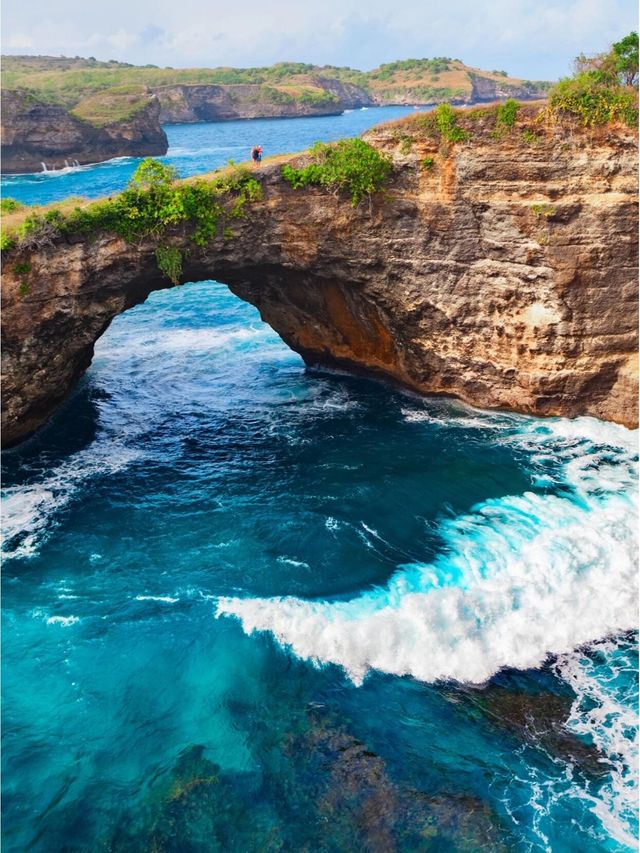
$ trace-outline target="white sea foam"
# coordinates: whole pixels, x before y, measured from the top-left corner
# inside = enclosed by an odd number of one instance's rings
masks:
[[[68,627],[72,625],[76,624],[81,620],[76,616],[70,615],[72,616],[51,616],[46,619],[46,624],[51,625],[58,625],[62,627]]]
[[[357,685],[371,669],[430,681],[445,679],[482,683],[502,667],[528,668],[540,666],[551,653],[566,653],[581,644],[633,627],[636,613],[636,496],[634,455],[637,437],[622,428],[585,418],[573,422],[521,419],[519,432],[504,437],[542,455],[561,457],[563,483],[572,490],[568,496],[527,493],[484,502],[467,515],[442,523],[440,531],[447,548],[433,563],[401,566],[385,588],[371,590],[347,602],[308,601],[296,598],[220,598],[216,615],[232,615],[240,619],[246,632],[268,631],[298,656],[315,662],[340,664]]]
[[[123,447],[119,442],[108,440],[95,442],[86,449],[75,454],[56,468],[41,482],[5,488],[2,492],[2,525],[1,550],[4,557],[24,558],[33,556],[48,533],[57,514],[71,499],[81,483],[92,476],[115,473],[139,457],[140,453]]]
[[[271,335],[271,330],[266,326],[224,330],[208,328],[162,330],[151,334],[145,339],[140,339],[132,343],[128,340],[127,347],[114,345],[114,341],[98,342],[95,350],[98,355],[108,357],[110,361],[130,360],[133,352],[136,356],[148,358],[154,354],[184,351],[189,353],[219,350],[245,342],[256,342]]]
[[[624,669],[636,669],[637,657],[628,653],[620,655],[617,641],[609,639],[594,643],[588,650],[589,654],[577,651],[559,657],[554,666],[556,673],[571,685],[576,696],[567,725],[570,730],[591,740],[603,756],[610,773],[609,779],[599,790],[596,798],[579,785],[572,789],[572,794],[588,801],[588,806],[598,817],[610,835],[619,842],[635,850],[637,845],[636,830],[638,800],[640,792],[638,786],[640,744],[638,737],[637,712],[637,680]],[[626,681],[629,689],[621,691],[620,680]]]
[[[308,569],[310,568],[309,564],[303,561],[297,560],[283,556],[279,556],[277,559],[278,562],[284,565],[290,565],[296,568],[304,568]]]
[[[135,600],[140,602],[144,601],[148,601],[161,602],[170,604],[177,603],[180,599],[175,597],[169,596],[147,595],[136,595]]]

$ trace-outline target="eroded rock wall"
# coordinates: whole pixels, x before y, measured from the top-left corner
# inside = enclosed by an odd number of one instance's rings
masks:
[[[372,142],[395,156],[394,174],[386,195],[352,209],[347,200],[314,189],[292,190],[281,178],[279,165],[267,166],[259,173],[265,199],[250,206],[247,218],[233,223],[234,238],[196,251],[185,234],[173,234],[173,243],[191,248],[184,267],[184,281],[215,278],[258,307],[264,319],[311,365],[334,365],[393,379],[422,393],[448,393],[480,407],[498,407],[540,415],[592,415],[631,426],[637,426],[637,152],[635,135],[622,129],[594,135],[547,132],[534,144],[524,144],[520,135],[494,141],[488,129],[471,143],[446,147],[418,138],[409,153],[400,153],[398,128],[386,127],[369,135]],[[114,316],[169,282],[157,271],[152,241],[135,247],[111,235],[91,241],[79,238],[6,259],[3,280],[3,441],[14,444],[42,425],[70,391],[90,361],[94,342]],[[14,267],[27,260],[31,268],[26,288]]]
[[[372,99],[359,86],[318,77],[309,82],[328,94],[327,100],[315,102],[297,99],[272,87],[255,84],[186,84],[158,87],[154,89],[161,103],[161,122],[166,123],[181,123],[210,122],[236,119],[293,117],[340,114],[343,110],[373,104]]]
[[[27,93],[3,91],[2,99],[1,162],[3,173],[25,173],[59,169],[77,163],[81,164],[94,163],[120,156],[162,156],[168,149],[167,137],[159,122],[160,106],[157,97],[150,95],[146,106],[139,110],[129,119],[98,127],[77,118],[62,106],[40,102]]]

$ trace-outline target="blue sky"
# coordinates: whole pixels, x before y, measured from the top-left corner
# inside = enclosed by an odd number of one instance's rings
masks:
[[[282,60],[345,65],[366,70],[394,59],[445,55],[485,69],[504,69],[514,76],[551,80],[569,73],[573,57],[581,52],[596,53],[637,26],[637,0],[488,0],[365,0],[318,0],[304,3],[299,0],[222,1],[188,0],[85,0],[84,4],[74,0],[2,0],[2,48],[5,53],[37,53],[75,55],[178,67],[226,65],[244,66],[269,64]]]

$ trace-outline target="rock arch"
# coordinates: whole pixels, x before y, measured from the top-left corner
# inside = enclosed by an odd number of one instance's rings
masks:
[[[265,197],[249,207],[246,218],[233,223],[234,236],[196,250],[186,234],[172,234],[172,242],[186,250],[182,281],[219,280],[259,309],[262,316],[307,363],[336,365],[391,378],[421,392],[452,394],[480,407],[500,407],[541,415],[593,415],[633,426],[637,425],[637,229],[635,140],[600,143],[585,155],[541,143],[533,155],[513,145],[496,158],[495,146],[478,143],[443,153],[435,169],[421,170],[417,156],[398,157],[388,194],[353,209],[345,199],[313,189],[293,191],[281,178],[279,165],[267,166],[259,174]],[[153,240],[132,244],[104,234],[96,239],[62,239],[27,254],[13,254],[5,261],[3,279],[3,444],[16,444],[47,421],[91,362],[94,344],[115,316],[171,283],[158,271]],[[372,141],[383,148],[395,145],[384,127]],[[28,288],[15,266],[28,260]],[[536,209],[542,202],[548,205],[543,216]]]

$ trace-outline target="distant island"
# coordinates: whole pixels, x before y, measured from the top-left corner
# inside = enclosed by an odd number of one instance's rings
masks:
[[[514,97],[524,100],[544,97],[551,84],[514,78],[502,70],[486,71],[468,66],[459,60],[446,57],[401,60],[364,72],[352,68],[283,62],[263,68],[210,68],[178,69],[81,58],[41,56],[4,56],[2,82],[2,173],[30,172],[101,161],[118,156],[158,156],[167,152],[168,142],[161,124],[239,119],[335,115],[347,109],[385,105],[433,105],[445,102],[461,105]]]

